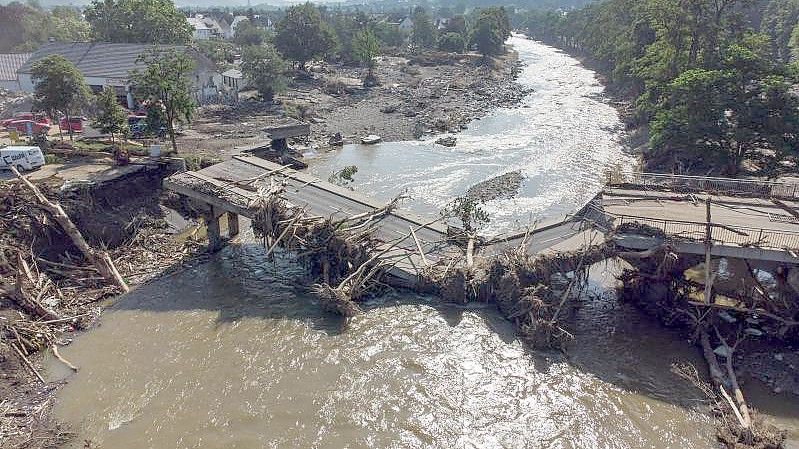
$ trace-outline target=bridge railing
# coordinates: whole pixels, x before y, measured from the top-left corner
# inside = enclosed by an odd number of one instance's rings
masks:
[[[623,184],[631,184],[642,188],[661,189],[665,188],[686,193],[695,192],[706,192],[719,195],[742,196],[751,196],[767,198],[799,199],[799,184],[782,182],[753,180],[666,174],[652,173],[634,173],[627,176]]]
[[[714,244],[723,245],[748,246],[762,248],[786,250],[799,250],[799,233],[795,232],[774,229],[737,226],[733,227],[711,223],[711,237]],[[632,216],[624,215],[605,214],[612,219],[615,229],[625,224],[643,225],[648,228],[640,229],[638,233],[645,233],[649,229],[657,230],[663,233],[667,239],[689,240],[702,242],[706,238],[707,223]]]

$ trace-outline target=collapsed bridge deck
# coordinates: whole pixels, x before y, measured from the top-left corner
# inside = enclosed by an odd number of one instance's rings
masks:
[[[252,206],[259,198],[258,189],[269,185],[273,182],[285,183],[285,190],[281,195],[289,204],[303,209],[306,216],[330,217],[334,219],[342,219],[359,214],[370,213],[383,208],[385,204],[348,189],[299,171],[252,156],[237,155],[230,160],[199,170],[179,173],[164,180],[164,187],[168,189],[209,206],[213,220],[227,212],[237,232],[237,216],[252,218],[256,211]],[[413,228],[413,238],[406,238],[385,255],[397,261],[388,274],[408,284],[416,284],[422,268],[464,253],[463,249],[453,242],[448,236],[461,230],[448,227],[441,218],[424,218],[397,207],[382,218],[374,236],[382,242],[391,242],[408,235]],[[532,231],[530,235],[541,233],[542,238],[531,240],[535,252],[558,243],[580,232],[570,220],[566,219]],[[502,247],[520,242],[522,237],[516,235],[506,239],[501,239],[484,251],[488,254],[496,253]],[[211,242],[212,249],[217,249],[220,242]]]

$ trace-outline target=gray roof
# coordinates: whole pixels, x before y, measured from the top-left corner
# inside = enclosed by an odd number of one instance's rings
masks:
[[[137,66],[136,61],[140,55],[147,53],[153,46],[149,44],[100,43],[48,43],[36,50],[24,65],[19,69],[18,73],[30,73],[33,64],[47,56],[58,54],[64,57],[74,64],[85,77],[97,77],[126,79]],[[200,58],[198,66],[207,66],[205,59],[193,52],[195,59]],[[161,48],[174,48],[179,51],[186,51],[186,46],[168,46],[162,45]]]
[[[230,69],[222,73],[222,76],[230,78],[235,78],[239,79],[243,78],[243,75],[241,71],[237,69]]]
[[[17,80],[17,72],[22,65],[31,57],[31,53],[20,53],[16,54],[0,54],[0,81]]]

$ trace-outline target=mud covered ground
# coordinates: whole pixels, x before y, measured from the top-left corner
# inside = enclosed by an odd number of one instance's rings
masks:
[[[277,97],[275,105],[252,99],[253,92],[243,92],[241,102],[235,106],[209,106],[201,109],[192,124],[183,131],[179,141],[179,151],[223,158],[236,152],[235,147],[249,145],[264,139],[260,131],[271,115],[284,113],[311,123],[311,137],[307,144],[325,150],[332,135],[340,132],[345,143],[359,142],[362,137],[371,134],[379,135],[386,141],[414,140],[426,135],[459,131],[466,128],[471,120],[484,116],[494,108],[517,104],[529,92],[514,81],[520,67],[516,53],[509,52],[503,57],[487,62],[477,54],[458,55],[438,53],[409,57],[388,56],[379,58],[375,72],[380,84],[369,88],[362,86],[366,69],[337,65],[321,64],[311,67],[308,79],[293,79],[288,89]]]

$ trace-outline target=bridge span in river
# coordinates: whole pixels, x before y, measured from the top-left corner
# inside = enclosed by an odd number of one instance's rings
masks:
[[[642,251],[668,243],[674,252],[710,255],[799,265],[799,184],[639,173],[627,178],[624,182],[610,183],[577,213],[558,220],[537,223],[518,232],[487,238],[478,244],[477,257],[495,257],[507,249],[525,245],[528,253],[576,251],[588,243],[598,244],[611,237],[620,248]],[[164,180],[164,187],[200,203],[206,211],[210,251],[218,250],[223,245],[218,218],[227,215],[229,237],[239,234],[238,216],[252,218],[256,211],[252,206],[259,197],[258,189],[278,181],[286,186],[282,196],[291,205],[302,208],[308,216],[342,218],[377,211],[386,205],[362,194],[299,171],[252,156],[238,155],[227,161],[196,171],[178,173]],[[374,236],[386,245],[409,233],[414,236],[392,246],[385,256],[397,261],[389,272],[397,285],[415,285],[422,268],[464,253],[463,243],[457,244],[452,237],[462,231],[447,225],[441,218],[424,218],[400,208],[391,211],[382,218]]]

